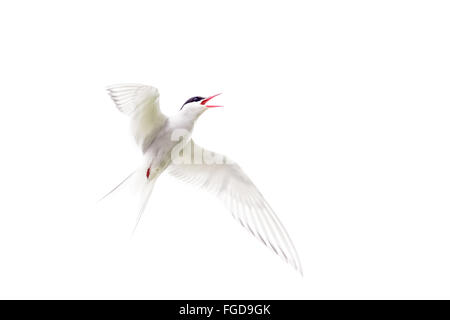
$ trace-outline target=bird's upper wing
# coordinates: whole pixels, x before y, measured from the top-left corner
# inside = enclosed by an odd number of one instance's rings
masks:
[[[181,153],[188,153],[187,161],[180,158],[173,162],[168,168],[169,173],[182,180],[199,186],[217,195],[226,205],[236,220],[252,234],[295,268],[301,272],[301,265],[294,245],[284,227],[272,209],[252,182],[239,166],[220,154],[213,153],[198,146],[191,140]]]
[[[155,87],[138,84],[117,84],[106,87],[109,94],[119,110],[131,117],[131,125],[133,134],[138,145],[143,149],[152,141],[159,128],[163,125],[167,118],[164,114],[161,113],[159,105],[159,92]]]

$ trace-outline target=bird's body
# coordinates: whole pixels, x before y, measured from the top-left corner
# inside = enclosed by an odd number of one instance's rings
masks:
[[[189,99],[175,116],[167,117],[161,113],[159,107],[159,94],[156,88],[148,86],[133,84],[121,84],[108,87],[108,91],[118,109],[131,117],[131,129],[136,142],[143,153],[143,161],[142,165],[119,185],[121,185],[134,175],[142,185],[141,198],[141,208],[138,218],[138,223],[145,208],[157,179],[166,170],[174,176],[184,181],[196,184],[216,194],[225,204],[234,216],[248,231],[301,272],[301,268],[297,253],[292,242],[283,226],[261,194],[239,166],[220,154],[214,153],[197,146],[191,139],[192,133],[195,123],[201,114],[209,108],[218,106],[207,104],[214,96],[208,98],[196,97]]]
[[[150,168],[150,173],[148,179],[151,180],[155,179],[156,177],[166,169],[170,162],[170,156],[172,150],[178,142],[170,139],[176,127],[173,122],[167,119],[164,124],[160,129],[157,135],[150,141],[148,143],[143,150],[144,154],[144,165],[147,169]]]
[[[176,146],[183,147],[188,143],[193,131],[194,125],[197,118],[186,111],[181,110],[180,112],[166,119],[160,127],[156,130],[155,134],[151,133],[142,139],[143,143],[141,148],[144,155],[144,166],[147,164],[150,169],[151,167],[149,179],[152,180],[154,179],[167,168],[171,161],[171,155],[173,150]],[[183,133],[183,140],[180,141],[173,139],[177,132]]]

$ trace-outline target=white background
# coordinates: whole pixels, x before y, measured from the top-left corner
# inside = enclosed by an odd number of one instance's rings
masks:
[[[0,174],[0,298],[257,298],[450,298],[450,168],[450,94],[450,5],[445,1],[2,1],[0,5],[0,131],[2,152]],[[172,115],[189,96],[222,93],[226,108],[210,110],[199,119],[193,136],[200,145],[226,154],[240,163],[274,208],[296,244],[304,269],[304,278],[250,236],[213,197],[164,175],[158,182],[147,211],[135,235],[131,235],[137,212],[135,200],[119,194],[98,205],[95,201],[140,164],[140,154],[129,134],[127,118],[116,110],[103,87],[116,82],[139,82],[159,87],[162,111]]]

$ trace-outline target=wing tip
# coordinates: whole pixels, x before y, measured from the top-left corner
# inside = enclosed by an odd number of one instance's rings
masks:
[[[299,261],[296,261],[296,265],[294,267],[297,272],[299,272],[300,276],[303,278],[304,278],[304,274],[303,269]]]

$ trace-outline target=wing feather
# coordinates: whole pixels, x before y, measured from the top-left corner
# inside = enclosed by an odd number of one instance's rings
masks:
[[[222,159],[222,163],[208,164],[183,163],[179,164],[172,163],[168,168],[168,172],[178,179],[198,186],[217,195],[224,203],[235,219],[256,238],[290,264],[296,269],[301,272],[301,267],[298,255],[294,245],[283,225],[262,195],[253,183],[237,164],[231,162],[223,156],[216,159]],[[191,140],[191,150],[200,150],[205,154],[212,154],[207,150],[203,149],[198,146]]]
[[[158,131],[165,122],[167,118],[160,110],[159,103],[159,92],[155,87],[138,84],[115,84],[107,87],[107,91],[113,101],[118,109],[125,114],[131,117],[131,123],[132,133],[137,143],[144,152],[152,141]]]

